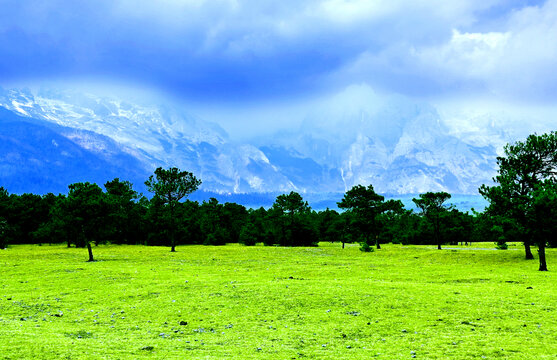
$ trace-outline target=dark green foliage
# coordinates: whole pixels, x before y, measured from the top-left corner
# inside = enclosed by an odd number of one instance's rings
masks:
[[[224,227],[223,219],[224,215],[224,206],[218,203],[218,200],[214,198],[210,198],[209,201],[204,201],[200,207],[200,221],[202,234],[204,235],[204,239],[203,244],[208,245],[225,245],[229,239],[229,235]]]
[[[273,239],[272,230],[269,224],[267,212],[263,207],[261,207],[257,209],[251,209],[247,210],[248,215],[245,223],[242,228],[241,232],[244,231],[246,226],[251,227],[252,224],[254,229],[248,229],[246,234],[243,235],[245,237],[248,233],[251,236],[255,236],[255,243],[259,243],[261,242],[267,245],[272,245],[273,242],[269,239]],[[240,235],[240,243],[242,240],[242,233]]]
[[[69,191],[67,199],[64,203],[64,210],[69,220],[68,221],[74,229],[73,233],[76,245],[80,245],[87,246],[89,253],[89,261],[94,261],[91,246],[91,242],[98,244],[107,240],[110,233],[110,222],[108,218],[109,210],[109,204],[106,195],[98,185],[87,183],[77,183],[69,185]]]
[[[7,217],[10,211],[10,200],[9,195],[7,190],[0,186],[0,249],[6,248],[8,243],[8,239],[11,232],[10,230],[10,226],[8,222]]]
[[[245,223],[248,221],[249,216],[248,212],[244,206],[234,203],[226,202],[222,208],[221,221],[221,226],[227,234],[227,242],[235,243],[239,242],[241,232]]]
[[[411,210],[403,210],[391,218],[389,222],[384,222],[386,236],[389,236],[393,243],[399,243],[404,245],[413,244],[432,244],[430,233],[431,233],[429,224],[421,217]]]
[[[255,246],[260,238],[260,233],[259,231],[253,223],[249,222],[242,227],[239,238],[239,243],[248,246]]]
[[[64,202],[66,201],[66,197],[62,195],[55,196],[51,194],[46,195],[49,206],[48,220],[44,221],[33,234],[35,241],[39,243],[49,243],[49,244],[66,242],[69,248],[73,239],[70,235],[72,229],[67,224],[67,216],[64,210]]]
[[[7,246],[8,241],[7,243],[6,235],[8,232],[8,225],[7,221],[3,218],[0,218],[0,249],[5,249]]]
[[[339,241],[343,243],[352,242],[350,238],[346,236],[345,227],[345,219],[348,216],[344,216],[333,210],[327,209],[317,214],[317,224],[318,236],[321,241],[331,242],[331,243]]]
[[[360,251],[365,252],[372,252],[374,251],[373,247],[371,247],[368,243],[364,242],[362,242],[360,247]]]
[[[288,194],[279,195],[272,207],[268,212],[267,220],[270,226],[269,231],[266,235],[264,241],[266,245],[295,246],[316,246],[318,241],[317,232],[312,221],[311,210],[307,202],[303,201],[303,198],[297,192],[292,192]]]
[[[419,198],[411,199],[421,211],[423,216],[429,221],[433,228],[433,236],[438,247],[438,249],[441,249],[441,245],[443,241],[441,230],[442,223],[441,218],[446,215],[447,210],[443,205],[445,201],[451,198],[451,195],[445,192],[427,192],[427,193],[419,195]]]
[[[199,209],[198,217],[198,221],[203,239],[202,243],[206,245],[224,245],[231,242],[235,243],[239,242],[241,230],[244,225],[248,220],[249,216],[248,212],[244,206],[232,203],[220,204],[216,198],[210,198],[209,201],[204,201]]]
[[[148,210],[146,215],[148,228],[147,245],[164,246],[170,246],[170,229],[172,225],[170,219],[170,212],[165,208],[165,204],[161,198],[155,196],[149,200],[147,206]]]
[[[385,201],[384,196],[377,194],[371,184],[367,187],[360,185],[356,185],[346,192],[342,200],[338,204],[338,208],[345,209],[350,213],[348,223],[349,230],[352,239],[357,238],[369,245],[375,244],[378,249],[380,249],[380,241],[381,225],[378,218],[380,214],[390,212],[397,213],[401,211],[403,207],[401,202],[392,200]]]
[[[164,222],[168,227],[168,235],[170,239],[171,251],[174,252],[176,244],[176,227],[175,210],[180,200],[193,192],[201,185],[201,180],[197,179],[192,173],[186,171],[182,171],[175,167],[172,167],[167,170],[160,167],[155,170],[155,176],[151,175],[145,183],[150,192],[154,193],[158,202],[160,199],[162,205],[161,209],[167,209],[168,213],[166,218],[163,217]]]
[[[454,245],[461,243],[469,242],[471,238],[474,225],[474,219],[472,215],[465,213],[453,208],[449,211],[442,213],[441,220],[441,226],[442,238],[446,244],[447,243]]]
[[[498,225],[494,225],[491,230],[492,232],[496,234],[496,237],[497,241],[495,242],[496,246],[497,249],[502,250],[506,250],[508,249],[508,245],[505,238],[504,234],[503,227]]]
[[[46,197],[44,198],[38,195],[30,194],[25,194],[19,195],[13,194],[9,195],[7,191],[0,187],[0,218],[3,218],[7,223],[4,235],[5,242],[13,244],[26,243],[30,243],[34,242],[33,234],[44,222],[48,221],[49,211],[49,204]]]
[[[532,240],[537,244],[540,261],[540,271],[547,271],[545,252],[545,247],[550,243],[555,244],[555,235],[557,232],[557,183],[548,179],[542,183],[537,185],[532,193],[532,205],[530,210],[527,215],[529,224],[532,224]]]
[[[491,186],[482,185],[478,191],[490,202],[487,211],[490,215],[508,219],[515,225],[511,229],[518,232],[524,240],[526,258],[533,258],[530,248],[530,244],[537,244],[540,255],[540,271],[548,270],[545,261],[545,248],[552,235],[538,230],[548,223],[547,215],[543,215],[540,209],[544,208],[543,202],[551,202],[552,187],[556,180],[557,172],[557,132],[541,135],[531,134],[525,141],[506,145],[504,149],[505,156],[496,158],[500,169],[498,175],[493,179],[497,185]]]
[[[145,235],[145,228],[143,219],[146,213],[145,208],[137,203],[139,195],[133,188],[129,181],[120,181],[117,177],[115,179],[104,184],[106,191],[108,206],[110,224],[110,236],[111,242],[119,244],[140,244],[145,243],[146,239]]]
[[[276,246],[315,246],[320,241],[348,243],[361,242],[361,251],[373,251],[373,244],[379,248],[381,243],[420,244],[468,244],[474,241],[492,241],[501,249],[506,248],[508,242],[524,241],[527,251],[530,244],[538,244],[540,259],[540,270],[545,270],[545,246],[557,246],[557,202],[556,165],[557,135],[553,133],[541,136],[533,135],[524,142],[506,146],[505,157],[498,158],[500,169],[495,186],[482,186],[479,191],[491,202],[486,212],[471,215],[443,205],[452,196],[444,192],[422,194],[413,200],[420,210],[419,214],[404,209],[400,201],[388,200],[374,191],[373,186],[358,185],[347,191],[338,205],[344,212],[329,210],[314,212],[297,192],[279,195],[270,209],[247,209],[241,205],[228,202],[222,205],[215,197],[201,203],[188,200],[182,201],[202,183],[193,174],[173,168],[166,170],[159,168],[145,183],[154,196],[149,200],[134,191],[130,182],[117,179],[105,183],[106,193],[96,184],[86,183],[70,184],[68,196],[48,194],[42,197],[33,194],[11,195],[0,186],[0,249],[11,243],[55,243],[66,242],[68,246],[88,247],[91,261],[93,259],[91,245],[106,242],[171,246],[173,251],[178,244],[221,245],[232,242],[250,246],[260,243]]]
[[[178,220],[177,225],[177,244],[200,244],[204,243],[204,238],[205,236],[202,231],[200,223],[201,221],[199,202],[187,200],[185,202],[178,204],[176,216]]]
[[[68,196],[47,194],[42,199],[42,203],[47,205],[42,211],[47,214],[32,233],[33,241],[41,243],[53,243],[66,242],[69,248],[73,243],[76,247],[88,247],[89,261],[94,261],[92,252],[91,243],[97,244],[108,241],[113,230],[111,218],[112,214],[110,202],[106,195],[98,185],[86,182],[68,185]]]
[[[145,183],[149,190],[154,193],[157,197],[161,198],[165,204],[175,204],[188,195],[195,191],[201,184],[201,180],[197,179],[192,173],[186,171],[182,171],[175,167],[172,167],[167,170],[159,167],[154,172]]]

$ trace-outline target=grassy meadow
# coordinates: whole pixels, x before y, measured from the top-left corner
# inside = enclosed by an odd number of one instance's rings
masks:
[[[505,251],[477,250],[461,247],[438,251],[434,247],[387,245],[372,253],[362,253],[355,244],[342,249],[340,244],[322,244],[316,248],[244,247],[236,244],[219,247],[197,246],[180,246],[174,254],[164,247],[122,246],[110,245],[93,248],[97,262],[87,263],[87,250],[58,246],[12,246],[0,252],[0,359],[306,359],[553,359],[557,358],[557,250],[548,249],[549,272],[537,272],[538,261],[525,261],[522,247],[515,245]],[[473,245],[493,248],[493,244]]]

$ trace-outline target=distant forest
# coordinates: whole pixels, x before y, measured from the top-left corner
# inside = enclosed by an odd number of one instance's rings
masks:
[[[492,186],[481,185],[479,192],[490,203],[484,211],[467,213],[446,204],[452,195],[445,192],[427,192],[413,199],[418,211],[405,209],[400,200],[388,200],[376,193],[372,185],[358,185],[347,191],[337,204],[341,211],[330,210],[314,211],[297,191],[279,195],[271,207],[254,209],[232,202],[220,203],[214,198],[201,203],[187,199],[202,183],[194,174],[175,168],[158,168],[145,184],[153,196],[149,199],[136,193],[131,183],[117,178],[104,184],[104,190],[97,184],[85,182],[70,184],[66,195],[9,194],[5,188],[0,187],[0,249],[12,244],[43,244],[66,243],[68,247],[74,246],[87,248],[90,262],[94,260],[91,244],[99,245],[105,243],[169,246],[173,252],[177,245],[191,244],[220,245],[238,243],[249,246],[261,243],[271,246],[316,246],[321,241],[347,243],[359,243],[361,251],[373,251],[385,243],[410,244],[434,244],[441,250],[443,245],[486,241],[495,243],[499,249],[507,249],[507,242],[523,242],[526,259],[534,259],[530,246],[537,246],[540,264],[539,270],[546,270],[545,247],[557,247],[557,132],[541,135],[532,134],[524,141],[506,145],[503,156],[497,158],[499,170]]]

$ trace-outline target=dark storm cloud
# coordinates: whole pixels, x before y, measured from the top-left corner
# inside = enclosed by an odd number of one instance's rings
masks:
[[[142,2],[126,0],[68,1],[0,0],[0,81],[85,78],[110,79],[155,87],[184,97],[217,100],[242,100],[291,97],[339,88],[361,80],[375,87],[410,95],[422,93],[434,94],[482,90],[515,93],[526,85],[530,88],[537,86],[539,96],[546,96],[554,76],[546,76],[554,70],[554,45],[538,48],[538,44],[555,37],[555,2],[510,1],[496,0],[468,1],[337,0],[317,1],[165,0]],[[508,75],[518,71],[526,75],[514,82],[508,82]],[[535,54],[526,60],[524,53]]]

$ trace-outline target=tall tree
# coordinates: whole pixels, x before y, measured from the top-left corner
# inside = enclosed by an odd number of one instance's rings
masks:
[[[344,223],[344,219],[341,219],[341,215],[337,212],[333,210],[327,209],[318,213],[317,224],[317,229],[320,241],[326,241],[332,243],[336,241],[341,241],[343,248],[345,243],[343,235]]]
[[[537,244],[540,257],[540,271],[548,270],[545,261],[545,247],[548,240],[547,236],[541,236],[537,230],[546,219],[541,218],[542,214],[538,210],[537,215],[533,215],[540,207],[540,199],[545,197],[541,195],[546,191],[551,192],[557,176],[557,131],[540,135],[532,134],[524,141],[506,145],[504,149],[504,156],[496,158],[499,166],[498,174],[493,180],[498,185],[490,186],[482,185],[479,191],[490,203],[486,210],[491,214],[512,219],[516,225],[516,229],[520,232],[524,240],[525,251],[527,260],[533,258],[530,248],[530,244]]]
[[[352,219],[352,224],[359,229],[360,234],[363,238],[363,242],[369,246],[374,242],[377,248],[380,249],[379,232],[378,215],[388,211],[398,211],[402,208],[402,204],[398,201],[390,200],[386,202],[384,196],[377,194],[371,184],[367,187],[360,185],[356,185],[346,192],[342,200],[336,204],[340,209],[345,209],[353,214]]]
[[[198,189],[201,184],[201,180],[197,179],[192,173],[186,171],[182,171],[175,167],[172,167],[167,170],[160,167],[155,170],[154,175],[151,175],[145,184],[150,192],[154,193],[156,197],[160,198],[167,207],[170,215],[170,227],[169,231],[171,246],[171,252],[175,252],[176,241],[175,236],[176,227],[175,212],[176,207],[179,201]]]
[[[141,221],[140,217],[139,206],[136,202],[139,198],[139,194],[134,190],[130,181],[121,181],[118,177],[110,181],[105,183],[104,186],[106,190],[112,224],[112,235],[116,243],[137,243],[136,238],[137,232],[141,226]]]
[[[107,224],[108,206],[106,196],[98,185],[86,182],[84,183],[76,183],[69,185],[69,190],[68,195],[63,207],[66,213],[66,219],[71,219],[72,225],[76,230],[76,244],[84,244],[87,248],[90,262],[94,260],[91,244],[92,241],[98,243],[106,239],[108,229]]]
[[[77,238],[76,233],[76,229],[73,223],[75,220],[66,210],[66,196],[61,194],[56,196],[50,193],[43,197],[44,202],[46,203],[49,210],[48,213],[48,220],[43,222],[33,234],[36,242],[41,243],[56,243],[67,242],[67,247],[71,247],[71,243]]]
[[[419,195],[419,198],[413,198],[412,200],[421,211],[423,215],[433,226],[434,238],[439,250],[441,250],[441,243],[442,243],[440,227],[441,227],[441,218],[443,213],[447,211],[446,207],[443,205],[445,201],[451,198],[451,195],[445,192],[427,192],[427,193]]]
[[[230,238],[230,232],[225,228],[224,219],[224,205],[219,203],[217,199],[212,197],[207,201],[203,201],[199,209],[200,225],[204,238],[203,245],[225,245]]]
[[[49,210],[46,203],[41,196],[28,193],[19,195],[13,194],[10,195],[10,207],[9,220],[11,227],[11,243],[33,243],[34,241],[33,233],[38,230],[41,224],[48,221]]]
[[[294,219],[295,216],[301,214],[308,212],[311,210],[307,202],[303,200],[302,196],[296,192],[292,191],[288,194],[283,194],[278,196],[275,201],[273,207],[277,209],[282,213],[286,215],[290,219]]]
[[[276,199],[268,214],[275,227],[276,232],[274,237],[281,246],[315,246],[318,241],[316,231],[310,218],[311,208],[299,193],[293,191],[288,194],[279,195]]]

